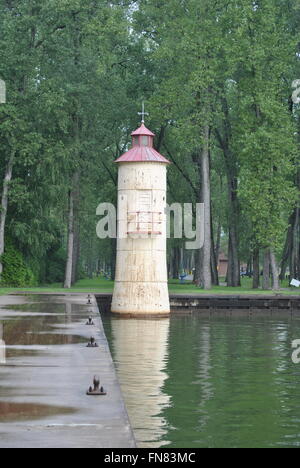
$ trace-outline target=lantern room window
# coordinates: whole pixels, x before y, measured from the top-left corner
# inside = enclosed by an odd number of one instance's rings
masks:
[[[142,146],[148,146],[149,138],[148,136],[142,136],[141,139]]]
[[[133,146],[139,146],[139,138],[140,137],[137,136],[133,137]]]

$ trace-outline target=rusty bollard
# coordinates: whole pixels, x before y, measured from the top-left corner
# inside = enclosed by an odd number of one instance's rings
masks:
[[[87,305],[92,305],[91,297],[90,293],[88,296],[88,300]]]
[[[102,386],[100,388],[100,380],[98,376],[95,376],[93,382],[94,388],[90,387],[89,388],[88,392],[87,390],[87,395],[92,396],[102,395],[106,395],[107,394]]]
[[[90,341],[87,346],[89,348],[98,348],[98,344],[96,342],[94,337],[91,337]]]

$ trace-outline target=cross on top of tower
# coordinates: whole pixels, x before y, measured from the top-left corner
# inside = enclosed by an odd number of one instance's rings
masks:
[[[145,123],[145,116],[149,116],[149,113],[145,112],[145,110],[144,101],[142,104],[142,112],[140,112],[137,114],[142,116],[142,123]]]

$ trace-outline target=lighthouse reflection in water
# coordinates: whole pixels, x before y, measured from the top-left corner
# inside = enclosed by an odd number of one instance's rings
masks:
[[[134,425],[137,443],[142,442],[143,447],[159,447],[168,443],[164,438],[169,429],[161,412],[170,405],[170,397],[163,392],[164,381],[169,377],[165,371],[168,357],[168,346],[170,318],[153,320],[131,319],[114,319],[111,323],[115,362],[117,367],[119,380],[125,397],[127,410],[131,421]],[[151,434],[151,440],[148,439]]]
[[[287,317],[215,317],[205,318],[199,313],[192,316],[172,314],[170,319],[148,320],[130,320],[113,318],[107,314],[103,321],[121,383],[124,398],[139,447],[190,448],[196,447],[227,448],[300,448],[299,424],[300,418],[300,366],[292,361],[292,341],[300,337],[300,319]]]

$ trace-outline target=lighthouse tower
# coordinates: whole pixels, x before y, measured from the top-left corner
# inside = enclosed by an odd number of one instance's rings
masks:
[[[132,148],[116,161],[119,167],[118,174],[118,232],[116,274],[112,306],[112,312],[129,316],[165,316],[170,313],[166,253],[166,178],[169,161],[157,152],[153,147],[153,139],[155,135],[147,129],[142,121],[142,126],[132,133]]]

